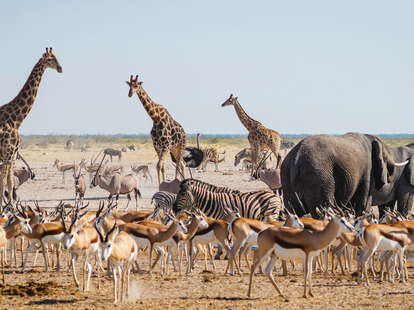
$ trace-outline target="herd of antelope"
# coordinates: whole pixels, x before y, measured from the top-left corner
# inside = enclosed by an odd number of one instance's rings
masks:
[[[120,302],[128,295],[130,270],[142,272],[136,261],[138,250],[148,249],[148,273],[160,260],[160,275],[168,275],[170,262],[181,276],[183,261],[187,263],[186,274],[194,272],[197,255],[204,253],[207,270],[207,256],[214,271],[215,267],[212,251],[214,245],[219,245],[227,251],[228,263],[225,273],[232,275],[242,273],[242,256],[250,270],[248,296],[252,296],[252,283],[257,267],[267,264],[263,270],[279,294],[283,296],[273,276],[273,270],[278,257],[282,259],[283,275],[287,274],[287,259],[294,266],[297,259],[302,259],[304,274],[304,297],[312,296],[311,270],[318,268],[326,274],[328,270],[328,251],[332,252],[332,273],[336,272],[338,262],[342,273],[352,272],[352,258],[357,255],[358,284],[362,274],[369,286],[369,279],[366,266],[368,262],[372,277],[376,277],[377,260],[381,263],[379,281],[383,280],[385,266],[387,279],[393,283],[396,276],[404,283],[409,279],[405,260],[405,250],[413,247],[414,233],[413,222],[403,219],[401,215],[388,212],[384,218],[376,220],[373,213],[358,219],[349,211],[345,214],[339,208],[325,210],[324,220],[300,218],[283,208],[278,220],[273,215],[257,219],[241,217],[235,210],[225,209],[227,217],[222,219],[208,217],[195,206],[184,212],[172,212],[177,195],[180,191],[181,181],[164,182],[159,185],[159,191],[153,195],[154,211],[138,211],[137,198],[140,194],[136,175],[142,174],[145,179],[152,182],[148,166],[131,166],[132,173],[124,176],[124,165],[104,163],[105,153],[100,164],[91,161],[88,166],[84,159],[78,164],[61,164],[57,159],[53,165],[62,173],[62,183],[66,171],[72,171],[75,184],[75,206],[60,203],[53,211],[41,209],[36,202],[34,207],[18,203],[13,207],[8,205],[1,211],[4,225],[0,233],[1,260],[4,280],[5,249],[10,242],[10,264],[17,266],[16,239],[27,240],[28,244],[24,258],[22,253],[22,272],[26,269],[29,253],[40,244],[44,260],[45,271],[49,272],[49,254],[56,251],[56,270],[61,271],[60,254],[62,245],[71,258],[67,260],[67,268],[72,268],[74,284],[80,286],[76,270],[77,259],[82,258],[82,290],[88,291],[93,269],[99,281],[99,276],[104,270],[103,261],[107,262],[107,273],[111,271],[114,284],[114,302]],[[88,183],[82,170],[89,173],[90,187],[98,186],[109,192],[109,203],[101,202],[97,212],[88,211],[83,200]],[[131,192],[135,193],[136,211],[118,211],[118,196],[125,193],[128,197],[128,206]],[[247,153],[244,149],[235,156],[235,167],[241,159]],[[27,178],[35,175],[26,162]],[[251,249],[255,249],[252,263],[249,262],[248,254]],[[153,249],[157,254],[156,261],[152,261]],[[116,195],[116,202],[110,199]]]
[[[169,274],[170,263],[179,276],[183,274],[182,263],[186,264],[185,274],[191,275],[197,267],[197,257],[204,253],[204,269],[208,269],[208,260],[214,272],[216,268],[213,256],[213,247],[217,245],[225,249],[227,261],[225,275],[243,274],[243,258],[250,273],[247,294],[251,298],[253,289],[253,278],[259,267],[282,297],[286,299],[274,278],[276,261],[280,257],[284,276],[289,273],[287,260],[294,269],[301,260],[304,277],[304,297],[312,296],[312,270],[319,270],[327,275],[329,268],[333,274],[339,266],[342,273],[357,271],[357,281],[364,277],[368,286],[371,278],[383,281],[385,273],[387,281],[394,282],[396,278],[405,283],[409,281],[406,260],[406,250],[414,247],[414,222],[389,210],[382,219],[376,219],[372,212],[357,219],[351,209],[332,208],[320,210],[322,220],[299,217],[280,205],[280,209],[269,214],[260,214],[255,218],[240,217],[243,211],[225,204],[209,205],[209,209],[222,208],[218,213],[226,216],[207,216],[186,186],[188,181],[163,182],[152,198],[154,209],[150,211],[138,211],[138,203],[135,211],[118,210],[118,200],[111,197],[134,192],[136,200],[140,194],[136,177],[132,174],[124,175],[124,167],[120,165],[108,165],[104,155],[100,163],[87,165],[84,159],[78,164],[61,164],[57,159],[53,165],[64,175],[65,171],[72,170],[75,183],[76,196],[74,206],[61,202],[53,208],[41,208],[37,202],[33,205],[18,202],[13,206],[9,204],[0,210],[3,225],[0,229],[0,245],[3,283],[5,280],[5,264],[17,267],[16,240],[21,240],[21,261],[22,273],[28,268],[28,257],[34,248],[36,253],[31,262],[36,263],[38,250],[42,252],[45,272],[67,270],[72,272],[74,285],[86,292],[90,289],[91,277],[94,273],[99,288],[102,274],[106,272],[113,280],[114,303],[122,302],[128,295],[131,273],[142,273],[144,269],[150,274],[159,261],[161,277]],[[88,172],[91,186],[99,186],[109,192],[109,201],[100,201],[98,211],[88,210],[89,205],[84,203],[84,195],[88,183],[82,171]],[[213,192],[222,192],[229,199],[240,192],[203,183],[204,187]],[[138,251],[148,251],[148,266],[139,266],[137,259]],[[133,167],[133,173],[149,174],[148,166]],[[81,266],[82,284],[79,280],[78,260]],[[6,251],[10,244],[10,254],[7,258]],[[28,164],[29,178],[33,173]],[[332,255],[329,267],[328,252]],[[253,259],[248,255],[254,249]],[[153,262],[153,251],[157,255]],[[23,252],[23,244],[28,245]],[[357,263],[353,266],[354,257]]]

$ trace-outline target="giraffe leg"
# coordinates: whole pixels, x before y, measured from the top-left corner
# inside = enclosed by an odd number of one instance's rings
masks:
[[[157,165],[157,169],[158,179],[159,184],[166,179],[165,176],[165,168],[164,163],[167,155],[167,151],[166,150],[162,150],[159,154],[158,156],[159,158]],[[178,167],[178,162],[177,165]]]
[[[7,177],[7,169],[6,164],[4,164],[1,166],[0,175],[0,205],[3,205],[4,197],[4,188],[6,183]]]
[[[14,162],[12,161],[8,164],[7,171],[7,183],[9,195],[9,200],[12,205],[13,203],[13,196],[15,195],[11,194],[15,191],[13,191],[14,185]]]
[[[251,170],[252,174],[253,172],[257,167],[258,163],[258,159],[260,152],[260,148],[255,141],[253,143],[251,142],[250,141],[252,153],[251,155],[252,157],[252,163]]]
[[[281,157],[279,157],[279,154],[281,141],[280,137],[273,137],[271,144],[269,146],[270,149],[275,156],[276,160],[276,168],[279,168],[279,165],[282,163],[278,161],[281,159]]]

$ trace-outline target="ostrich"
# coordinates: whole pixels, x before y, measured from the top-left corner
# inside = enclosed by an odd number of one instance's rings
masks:
[[[199,140],[200,133],[198,133],[197,136],[197,147],[186,147],[183,154],[183,159],[187,168],[196,168],[200,166],[203,160],[204,156],[204,152],[200,149]],[[176,160],[172,154],[173,153],[170,153],[172,161],[176,164]]]

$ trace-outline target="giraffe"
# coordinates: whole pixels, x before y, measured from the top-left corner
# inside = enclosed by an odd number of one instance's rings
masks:
[[[238,97],[234,97],[232,93],[229,98],[221,105],[223,107],[233,105],[238,116],[241,122],[248,131],[248,140],[250,144],[252,152],[252,171],[257,168],[258,161],[258,157],[262,151],[270,149],[274,154],[276,158],[278,167],[281,160],[279,153],[280,148],[282,139],[279,133],[275,130],[269,129],[264,126],[259,122],[251,118],[244,110],[241,106],[238,101]]]
[[[157,170],[159,185],[161,181],[165,181],[165,159],[169,152],[170,152],[173,157],[177,159],[175,178],[177,178],[179,173],[185,178],[183,155],[186,143],[186,135],[184,129],[178,122],[174,120],[165,107],[154,102],[142,87],[142,81],[138,81],[138,74],[135,78],[135,80],[131,74],[130,81],[125,81],[130,88],[128,96],[131,97],[136,92],[146,111],[153,121],[153,126],[151,132],[153,143],[153,145],[158,157]]]
[[[59,63],[51,48],[46,48],[46,51],[35,65],[23,87],[16,97],[8,103],[0,107],[0,159],[3,164],[0,173],[0,205],[3,205],[4,195],[4,189],[6,182],[10,194],[13,187],[13,181],[14,161],[16,160],[17,152],[21,143],[21,138],[18,131],[20,126],[29,113],[34,103],[42,76],[47,67],[57,70],[61,74],[62,68]],[[10,202],[12,203],[12,196],[10,196]]]

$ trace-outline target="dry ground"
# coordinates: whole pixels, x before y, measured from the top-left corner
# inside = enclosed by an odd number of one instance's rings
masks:
[[[303,288],[303,275],[299,268],[286,277],[278,276],[277,279],[283,292],[291,299],[287,303],[277,295],[269,281],[262,274],[254,277],[254,298],[250,299],[246,297],[248,282],[247,269],[242,276],[223,276],[227,260],[216,261],[217,269],[214,273],[203,271],[205,265],[200,263],[192,276],[180,276],[174,271],[164,278],[160,277],[158,265],[153,276],[134,274],[131,279],[131,300],[115,307],[112,303],[112,282],[106,278],[101,281],[99,290],[95,274],[91,281],[92,291],[84,294],[74,286],[71,274],[67,271],[44,273],[43,260],[40,255],[35,266],[29,268],[25,274],[20,273],[20,268],[6,268],[6,276],[7,286],[3,288],[0,303],[0,309],[44,309],[51,306],[57,309],[176,309],[272,309],[276,308],[289,309],[332,309],[336,308],[353,309],[367,308],[414,309],[414,267],[409,268],[410,284],[373,283],[371,287],[357,286],[355,280],[350,275],[342,276],[324,276],[315,272],[313,279],[315,297],[307,300],[302,298]],[[52,166],[55,157],[67,162],[79,161],[83,157],[89,158],[105,146],[96,146],[92,151],[85,154],[77,151],[67,152],[61,147],[31,148],[23,150],[23,154],[36,171],[36,181],[30,181],[21,188],[19,194],[23,200],[39,199],[41,207],[54,207],[59,199],[73,199],[73,179],[68,172],[65,185],[61,183],[61,177]],[[233,168],[233,156],[241,147],[226,146],[226,162],[220,165],[221,172],[214,172],[214,166],[210,164],[206,173],[194,172],[194,177],[219,185],[224,185],[240,189],[244,191],[267,188],[259,181],[249,182],[249,175]],[[143,199],[139,200],[140,208],[151,208],[150,201],[152,195],[157,189],[155,167],[156,158],[149,144],[135,152],[125,153],[122,161],[128,168],[131,163],[142,164],[150,164],[154,184],[143,183],[141,187]],[[98,199],[106,197],[106,192],[100,189],[88,189],[86,196],[92,208],[97,205]],[[139,257],[140,267],[146,268],[147,256],[141,253]],[[168,163],[168,176],[173,178],[173,167]],[[121,200],[121,207],[125,206],[127,200]]]

